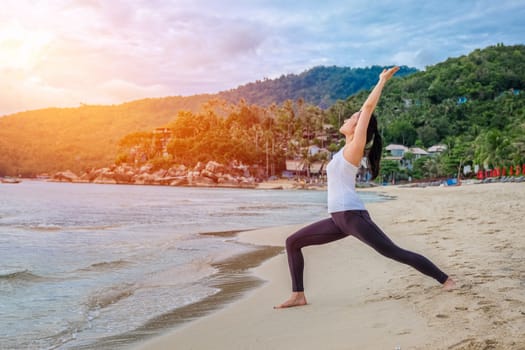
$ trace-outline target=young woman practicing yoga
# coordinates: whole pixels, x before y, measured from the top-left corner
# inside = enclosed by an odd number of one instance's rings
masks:
[[[382,255],[413,267],[422,273],[433,278],[443,285],[444,290],[454,289],[455,282],[424,256],[403,249],[394,244],[371,219],[361,200],[355,190],[355,180],[358,169],[365,151],[365,146],[372,142],[368,154],[368,158],[373,179],[378,176],[380,160],[382,151],[382,140],[378,130],[376,117],[372,114],[378,102],[385,84],[399,69],[399,66],[384,70],[379,77],[379,81],[364,103],[361,109],[344,122],[339,131],[346,137],[346,143],[343,149],[334,155],[327,168],[328,186],[328,211],[331,217],[312,224],[301,229],[286,239],[286,248],[292,283],[292,295],[288,300],[274,308],[283,308],[306,305],[307,301],[304,292],[303,279],[304,261],[301,249],[307,246],[324,244],[350,236],[354,236],[377,251]]]

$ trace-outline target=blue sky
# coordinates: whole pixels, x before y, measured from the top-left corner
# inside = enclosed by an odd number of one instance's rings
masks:
[[[367,1],[306,1],[162,0],[107,1],[87,0],[3,0],[0,16],[0,115],[38,108],[78,106],[82,103],[93,104],[116,104],[141,98],[218,92],[260,79],[278,77],[283,74],[300,73],[317,65],[333,65],[351,67],[364,67],[372,65],[405,65],[421,69],[453,57],[464,55],[475,49],[499,43],[510,45],[525,43],[525,2],[520,0],[474,1],[371,0]]]

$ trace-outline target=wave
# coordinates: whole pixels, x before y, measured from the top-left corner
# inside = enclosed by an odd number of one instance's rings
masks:
[[[4,281],[15,282],[19,281],[22,282],[38,282],[44,280],[47,278],[32,273],[28,270],[21,270],[19,271],[10,272],[4,273],[0,273],[0,281]]]
[[[122,225],[114,224],[110,225],[82,226],[63,226],[55,224],[14,224],[16,225],[8,224],[0,224],[0,226],[10,226],[19,229],[41,232],[55,232],[67,230],[72,231],[100,231],[113,229],[118,228]]]
[[[64,228],[62,226],[50,224],[48,225],[40,224],[36,224],[38,225],[20,225],[16,227],[23,229],[27,229],[35,231],[48,232],[53,232],[60,231]]]
[[[133,295],[138,287],[136,284],[123,284],[109,287],[99,290],[90,297],[88,301],[88,309],[93,310],[102,309],[107,307]]]
[[[265,210],[270,209],[274,210],[281,209],[288,209],[292,206],[291,205],[271,204],[262,204],[260,205],[252,205],[240,206],[239,205],[238,210]]]
[[[210,216],[213,217],[249,217],[262,216],[266,215],[264,213],[252,212],[241,212],[235,211],[237,212],[223,212],[207,214]]]
[[[117,260],[115,261],[110,261],[108,262],[106,261],[94,263],[87,267],[77,270],[80,271],[106,271],[120,268],[128,266],[133,263],[125,260]]]
[[[80,230],[85,231],[83,230],[91,231],[95,231],[112,229],[121,227],[121,225],[117,224],[110,224],[112,225],[108,225],[88,226],[82,226],[68,227],[68,229],[73,230]]]

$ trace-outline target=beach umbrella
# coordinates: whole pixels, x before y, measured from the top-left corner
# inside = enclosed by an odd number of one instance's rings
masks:
[[[519,176],[520,174],[520,170],[521,170],[519,166],[520,165],[516,166],[515,171],[515,175]]]
[[[506,168],[504,167],[502,167],[502,176],[506,176]]]
[[[513,166],[511,165],[509,169],[509,176],[513,176],[514,172]]]
[[[483,172],[482,170],[478,170],[477,174],[477,178],[480,180],[483,180],[484,176],[483,178]]]

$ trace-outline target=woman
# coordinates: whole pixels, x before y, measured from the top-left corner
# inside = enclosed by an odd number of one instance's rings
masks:
[[[301,250],[305,246],[324,244],[352,235],[373,248],[382,255],[413,267],[422,273],[435,279],[442,284],[445,290],[452,290],[456,283],[424,256],[405,250],[395,245],[372,221],[362,202],[355,191],[355,178],[367,144],[373,142],[368,152],[368,157],[372,174],[372,179],[378,176],[380,159],[382,151],[382,141],[378,130],[376,117],[372,114],[377,104],[385,84],[399,69],[399,66],[388,69],[384,69],[379,77],[379,81],[364,103],[361,110],[353,114],[350,119],[346,120],[339,130],[346,138],[345,147],[335,155],[327,167],[328,185],[328,211],[332,217],[312,224],[303,228],[286,239],[286,247],[292,282],[293,293],[289,299],[274,308],[283,308],[306,305],[307,301],[304,293],[303,280],[304,259]]]

